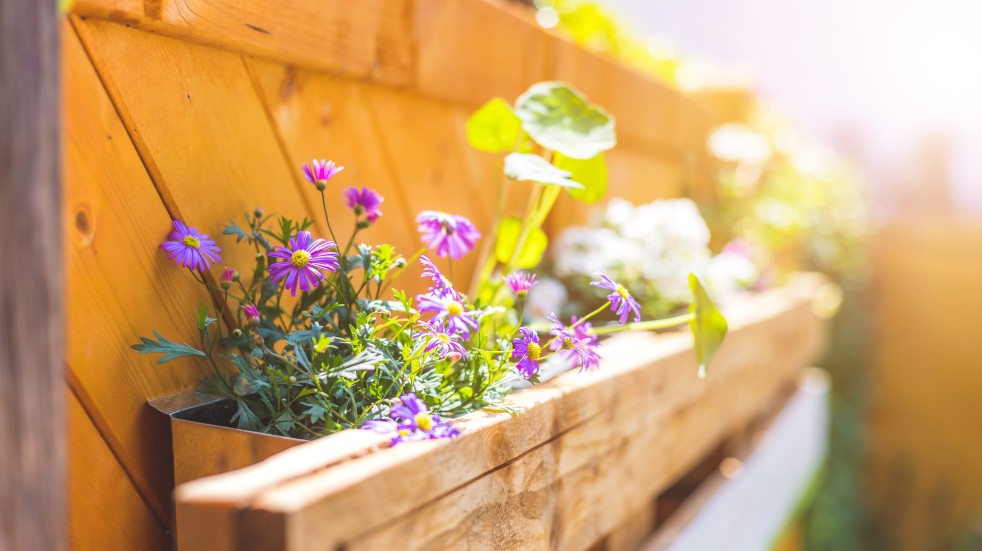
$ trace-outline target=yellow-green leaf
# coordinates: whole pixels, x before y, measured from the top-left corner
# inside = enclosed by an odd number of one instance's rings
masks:
[[[693,295],[693,300],[689,309],[694,316],[690,323],[693,334],[695,352],[700,365],[698,373],[699,377],[705,377],[709,365],[722,343],[728,330],[728,323],[716,306],[699,277],[694,274],[689,273],[689,285]]]
[[[573,188],[567,188],[568,193],[576,200],[590,204],[600,201],[606,194],[608,182],[607,168],[603,154],[599,154],[589,159],[583,160],[569,157],[557,152],[554,157],[553,164],[558,168],[570,173],[570,179],[581,184],[583,187],[579,189]]]
[[[478,109],[468,120],[466,124],[466,133],[468,141],[475,149],[490,152],[499,152],[509,150],[516,146],[521,130],[521,122],[507,102],[500,98],[494,98]]]
[[[508,263],[511,259],[521,233],[522,223],[518,217],[506,217],[501,223],[498,230],[495,254],[499,262]],[[526,269],[535,267],[540,261],[548,245],[548,239],[544,231],[540,227],[530,231],[521,251],[512,267]]]

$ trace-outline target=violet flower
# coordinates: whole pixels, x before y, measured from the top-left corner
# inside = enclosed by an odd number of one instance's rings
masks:
[[[442,273],[434,263],[425,255],[421,255],[419,261],[423,266],[421,276],[431,279],[433,284],[429,289],[430,292],[437,292],[449,290],[456,292],[453,288],[451,282]]]
[[[461,433],[447,422],[442,420],[439,415],[429,413],[426,404],[412,393],[407,393],[398,399],[397,403],[390,410],[390,419],[379,419],[367,421],[360,428],[391,436],[390,446],[403,442],[444,438],[455,438]]]
[[[619,323],[623,325],[626,323],[629,313],[634,312],[635,322],[641,322],[640,306],[638,302],[633,298],[624,286],[617,283],[607,276],[601,273],[594,274],[600,281],[593,281],[589,285],[612,291],[606,298],[611,302],[611,310],[619,315]]]
[[[550,349],[556,351],[574,367],[580,367],[580,371],[591,370],[599,366],[600,356],[596,350],[597,346],[596,339],[583,332],[577,331],[579,326],[571,330],[559,321],[555,314],[550,314],[549,319],[555,325],[549,332],[555,337],[550,342]]]
[[[573,327],[573,333],[577,340],[590,350],[594,351],[594,356],[596,357],[596,361],[590,364],[581,364],[581,370],[589,370],[599,366],[599,339],[597,335],[591,332],[592,326],[591,322],[585,321],[577,324],[578,319],[577,316],[572,316],[570,322]]]
[[[530,290],[536,283],[536,275],[524,272],[513,272],[504,278],[506,283],[512,291],[514,293],[520,298],[525,298]]]
[[[538,336],[536,332],[527,327],[521,327],[518,332],[520,337],[513,339],[513,344],[512,359],[517,360],[516,368],[521,375],[527,380],[529,379],[539,371],[539,359],[541,355],[541,349]]]
[[[342,191],[345,198],[345,204],[358,215],[364,214],[370,222],[374,222],[380,217],[382,213],[379,207],[384,200],[377,192],[367,187],[362,187],[360,190],[354,187],[349,187]]]
[[[289,247],[277,246],[275,250],[269,253],[270,258],[278,258],[283,260],[270,263],[269,270],[273,284],[286,277],[285,286],[291,291],[291,295],[295,297],[298,285],[305,292],[317,287],[320,282],[325,280],[321,270],[337,271],[338,267],[338,253],[329,250],[337,247],[335,242],[323,239],[313,239],[311,233],[307,231],[299,231],[296,237],[289,239]]]
[[[418,309],[421,314],[432,314],[431,323],[435,324],[439,323],[446,327],[447,331],[454,334],[459,334],[465,339],[470,338],[470,331],[478,329],[478,324],[474,317],[480,313],[472,310],[468,311],[461,296],[452,287],[439,291],[417,295],[416,300],[418,305]]]
[[[435,351],[440,358],[453,358],[460,359],[467,356],[467,352],[463,345],[459,342],[459,335],[450,333],[445,329],[426,322],[421,321],[417,323],[424,329],[416,335],[426,340],[425,352]]]
[[[433,249],[436,255],[442,257],[449,256],[454,259],[459,259],[472,250],[477,240],[481,238],[481,234],[471,222],[466,217],[435,211],[428,210],[420,213],[416,219],[422,240],[428,248]]]
[[[197,229],[186,225],[179,221],[173,220],[173,229],[169,235],[168,240],[161,244],[161,247],[175,264],[192,270],[203,271],[207,270],[212,264],[221,260],[219,255],[221,251],[209,235],[200,233]]]
[[[328,182],[332,177],[344,169],[344,167],[336,166],[334,161],[316,160],[309,164],[304,164],[302,167],[305,179],[309,182],[315,185],[317,189],[322,191],[325,189]]]

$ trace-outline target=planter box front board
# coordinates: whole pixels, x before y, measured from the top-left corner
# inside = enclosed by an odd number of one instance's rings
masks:
[[[347,431],[293,448],[249,468],[187,483],[176,490],[178,543],[182,551],[202,549],[326,550],[555,549],[570,551],[589,549],[650,503],[664,489],[720,443],[769,409],[794,384],[823,341],[823,323],[813,314],[810,299],[821,279],[802,275],[784,289],[765,291],[728,309],[731,332],[706,379],[698,379],[690,335],[684,332],[664,334],[626,333],[604,342],[602,367],[594,373],[569,372],[543,384],[511,394],[507,404],[521,411],[519,415],[482,410],[455,421],[463,435],[452,441],[428,441],[383,449],[385,438],[365,431]]]

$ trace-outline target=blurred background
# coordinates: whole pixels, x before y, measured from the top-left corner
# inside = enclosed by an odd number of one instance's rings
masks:
[[[982,2],[967,0],[832,0],[816,3],[775,0],[601,1],[536,0],[537,21],[603,54],[614,56],[701,99],[720,124],[708,147],[720,160],[718,211],[701,205],[716,242],[719,228],[735,228],[728,237],[766,243],[779,264],[782,247],[795,247],[806,267],[828,273],[843,289],[844,302],[834,321],[832,347],[820,364],[834,379],[830,460],[802,530],[808,549],[982,549],[982,355],[977,340],[982,334],[982,61]],[[733,220],[726,211],[741,212],[750,201],[750,220]],[[783,244],[775,237],[800,232],[795,244]]]

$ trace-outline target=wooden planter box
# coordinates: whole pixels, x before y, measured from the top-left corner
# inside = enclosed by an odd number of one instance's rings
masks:
[[[604,343],[602,369],[593,373],[569,372],[536,387],[518,391],[508,398],[509,405],[523,412],[517,415],[490,411],[475,412],[456,421],[463,434],[453,441],[429,441],[382,449],[385,438],[366,431],[347,431],[293,448],[248,468],[183,484],[176,489],[178,547],[183,551],[249,549],[279,550],[480,549],[589,549],[621,526],[721,442],[775,407],[821,348],[824,324],[812,313],[811,298],[822,279],[802,275],[785,288],[763,292],[728,309],[731,332],[707,379],[698,380],[690,336],[683,332],[658,335],[643,333],[623,334]]]

